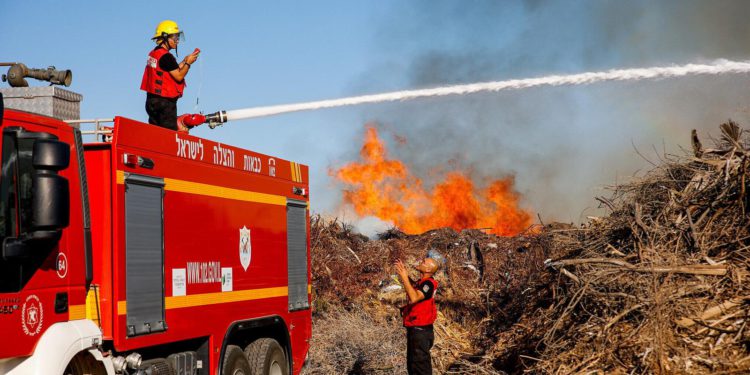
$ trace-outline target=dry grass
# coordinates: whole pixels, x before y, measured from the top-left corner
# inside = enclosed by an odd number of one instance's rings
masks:
[[[349,374],[365,373],[370,374],[384,374],[405,373],[405,363],[403,359],[406,345],[404,333],[399,321],[381,316],[376,316],[364,310],[347,311],[338,307],[330,308],[325,316],[315,320],[315,333],[311,342],[310,359],[312,364],[304,373],[311,375]]]

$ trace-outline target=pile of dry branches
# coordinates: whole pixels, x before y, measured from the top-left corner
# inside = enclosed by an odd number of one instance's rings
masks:
[[[547,261],[547,266],[559,273],[561,278],[556,291],[556,304],[547,312],[548,326],[540,345],[541,356],[532,369],[536,372],[563,374],[596,372],[609,373],[722,373],[747,372],[750,368],[750,334],[747,327],[750,290],[745,284],[749,275],[750,235],[748,224],[750,144],[736,124],[731,121],[721,125],[722,136],[713,149],[705,149],[693,131],[693,155],[689,157],[671,157],[640,179],[615,188],[613,199],[599,199],[613,211],[608,217],[594,218],[582,228],[547,232],[552,246],[574,251],[575,257]]]
[[[613,188],[612,198],[596,198],[612,211],[607,217],[596,217],[580,227],[562,224],[546,225],[540,234],[503,238],[473,230],[438,229],[418,235],[406,235],[393,228],[372,241],[338,221],[313,217],[311,229],[314,302],[311,365],[305,374],[384,374],[405,373],[405,339],[397,307],[405,303],[404,292],[394,278],[392,264],[398,258],[412,264],[434,249],[445,256],[444,267],[436,277],[440,284],[437,296],[440,315],[436,325],[436,344],[432,351],[435,373],[466,374],[537,373],[561,374],[582,373],[644,374],[649,373],[747,373],[750,369],[750,335],[749,328],[750,287],[744,285],[750,274],[750,175],[750,143],[735,123],[721,124],[722,135],[713,149],[704,148],[694,131],[692,156],[667,158],[643,177]]]
[[[325,220],[316,215],[312,220],[311,233],[314,303],[311,365],[306,374],[324,374],[405,373],[405,335],[398,308],[405,303],[405,293],[396,278],[393,264],[397,258],[414,265],[431,250],[438,251],[444,258],[443,268],[435,277],[440,284],[437,295],[440,314],[435,326],[436,342],[432,350],[435,372],[456,374],[475,373],[496,374],[492,362],[497,361],[497,368],[520,367],[517,355],[534,349],[528,345],[541,338],[535,331],[517,332],[506,337],[507,344],[496,348],[497,338],[525,314],[528,306],[536,307],[542,300],[549,306],[552,300],[547,286],[555,276],[545,270],[544,259],[550,257],[543,237],[525,236],[502,238],[475,230],[468,230],[458,233],[450,229],[438,229],[418,235],[406,235],[394,229],[381,233],[378,239],[370,240],[354,232],[352,228],[335,220]],[[534,335],[539,336],[534,341],[528,338]]]

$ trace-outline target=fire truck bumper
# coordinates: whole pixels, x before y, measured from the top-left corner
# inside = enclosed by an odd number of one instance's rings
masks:
[[[99,352],[98,347],[102,339],[100,330],[91,320],[77,320],[53,324],[45,332],[39,340],[32,355],[27,357],[0,360],[0,374],[15,375],[40,375],[63,374],[66,367],[70,361],[76,354],[86,351],[90,352],[97,360],[102,361],[103,359]],[[109,374],[115,374],[109,360],[102,364]]]

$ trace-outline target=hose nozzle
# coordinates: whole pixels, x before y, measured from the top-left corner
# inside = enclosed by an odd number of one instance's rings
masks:
[[[178,131],[186,133],[190,131],[189,130],[206,122],[205,116],[201,114],[184,114],[177,117],[177,123]]]
[[[227,118],[226,111],[220,111],[205,115],[205,120],[210,128],[213,129],[218,126],[220,126],[224,123],[227,122]]]

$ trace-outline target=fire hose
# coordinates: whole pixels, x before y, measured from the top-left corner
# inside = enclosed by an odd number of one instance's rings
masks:
[[[455,85],[432,88],[400,91],[327,100],[260,107],[215,112],[201,117],[212,129],[228,121],[271,116],[288,113],[356,105],[406,101],[421,98],[440,97],[452,95],[464,95],[485,92],[497,92],[507,90],[516,90],[542,86],[587,85],[602,82],[616,82],[676,78],[694,75],[710,75],[750,73],[750,61],[717,60],[707,64],[689,64],[678,66],[667,66],[644,68],[621,69],[565,75],[555,75],[533,78]],[[200,118],[194,118],[196,122]]]

